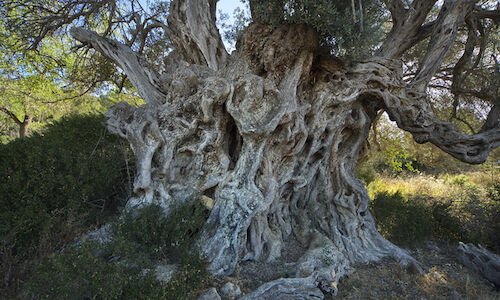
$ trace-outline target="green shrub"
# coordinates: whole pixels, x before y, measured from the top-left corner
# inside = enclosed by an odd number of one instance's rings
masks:
[[[377,194],[371,203],[371,209],[374,215],[382,235],[398,243],[413,245],[431,237],[433,232],[433,221],[429,209],[425,206],[419,203],[407,201],[399,191],[393,194],[384,191]]]
[[[158,206],[153,205],[145,207],[141,209],[141,217],[136,217],[131,213],[125,213],[120,221],[112,224],[113,231],[117,236],[143,246],[142,251],[146,253],[151,257],[156,259],[166,256],[182,259],[184,253],[189,252],[189,250],[194,243],[197,235],[208,217],[208,212],[198,200],[194,205],[179,205],[173,208],[169,213],[168,218],[164,218],[164,211]]]
[[[454,213],[460,221],[465,232],[464,242],[478,243],[491,249],[496,252],[500,252],[500,202],[496,196],[496,191],[491,187],[486,196],[481,195],[476,188],[467,188],[463,197],[454,203]]]
[[[392,168],[392,171],[398,174],[404,172],[416,173],[420,171],[416,168],[417,162],[415,158],[413,158],[408,150],[404,149],[398,150],[392,149],[387,155],[389,159],[389,164]]]
[[[180,299],[193,298],[197,292],[203,288],[209,277],[205,261],[194,244],[198,232],[206,221],[207,213],[201,206],[182,205],[172,209],[170,215],[165,219],[161,207],[153,205],[140,209],[137,216],[127,213],[112,223],[113,240],[103,246],[88,241],[78,248],[73,248],[39,265],[28,285],[31,296],[48,299],[57,298],[124,299]],[[155,264],[160,261],[180,265],[170,283],[157,282],[154,273]]]
[[[487,195],[492,201],[496,202],[500,202],[500,181],[499,183],[495,183],[488,187],[488,190]]]
[[[5,288],[15,280],[15,264],[36,257],[42,257],[60,248],[91,227],[103,222],[104,218],[117,212],[117,208],[127,196],[126,188],[129,181],[127,171],[135,169],[131,161],[127,169],[124,155],[128,150],[120,139],[106,132],[104,115],[76,115],[66,117],[47,127],[44,132],[35,134],[29,138],[19,139],[0,146],[0,223],[0,263],[0,274],[9,269],[11,276],[3,278],[0,288]]]
[[[458,187],[475,187],[476,185],[472,182],[470,181],[469,177],[463,174],[458,175],[454,176],[453,177],[447,174],[444,177],[444,182],[448,184],[460,186]]]
[[[464,241],[465,233],[461,227],[461,224],[459,219],[453,215],[452,210],[452,203],[445,203],[435,202],[430,205],[432,214],[433,222],[433,237],[453,241]]]
[[[399,191],[393,194],[386,191],[382,191],[377,193],[371,203],[371,209],[377,222],[379,230],[383,236],[397,243],[411,246],[430,238],[434,238],[471,243],[479,243],[495,251],[500,250],[500,239],[498,235],[500,231],[500,202],[492,200],[484,201],[475,194],[468,194],[469,198],[445,202],[431,199],[424,199],[417,197],[405,198]]]
[[[357,169],[356,176],[360,179],[366,184],[364,185],[368,185],[376,179],[376,173],[374,169],[371,165],[365,164],[360,164]]]

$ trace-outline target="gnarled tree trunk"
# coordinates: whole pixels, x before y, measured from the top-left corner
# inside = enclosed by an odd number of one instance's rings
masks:
[[[272,31],[266,25],[251,24],[239,39],[236,51],[229,56],[222,45],[214,24],[214,1],[174,1],[169,21],[173,41],[177,44],[177,50],[170,54],[168,72],[160,75],[151,69],[129,49],[123,45],[82,29],[72,29],[73,36],[111,58],[124,69],[147,103],[137,109],[122,102],[108,111],[108,128],[129,141],[136,156],[138,170],[134,185],[135,198],[129,201],[129,206],[157,203],[167,208],[173,203],[187,201],[203,195],[213,198],[215,205],[205,226],[200,246],[208,257],[213,274],[231,274],[241,260],[258,260],[271,261],[279,258],[285,242],[294,238],[308,249],[297,263],[296,278],[278,280],[265,285],[247,298],[285,297],[291,288],[297,297],[322,298],[322,292],[335,292],[338,279],[347,273],[352,263],[376,261],[389,255],[404,264],[416,263],[407,253],[381,237],[368,207],[369,197],[361,181],[355,177],[356,164],[378,111],[385,109],[400,127],[411,132],[419,142],[431,141],[459,159],[470,162],[479,162],[485,159],[489,151],[500,144],[500,133],[497,127],[473,136],[466,136],[457,132],[452,125],[435,119],[426,104],[422,86],[428,78],[426,74],[442,57],[432,51],[428,58],[430,66],[413,86],[403,83],[401,66],[394,54],[404,52],[384,44],[391,52],[351,66],[343,66],[332,59],[316,56],[318,37],[314,30],[305,25],[284,25]],[[409,16],[418,27],[426,18]],[[434,2],[430,1],[420,9],[428,11]],[[398,43],[399,35],[392,33],[392,38]],[[420,35],[418,29],[407,34]],[[450,26],[450,21],[446,19],[443,26]],[[435,43],[447,43],[444,38]]]

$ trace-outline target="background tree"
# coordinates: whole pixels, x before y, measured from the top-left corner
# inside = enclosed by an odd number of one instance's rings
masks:
[[[1,12],[4,17],[0,25],[0,77],[3,94],[0,98],[0,107],[3,139],[12,137],[12,127],[17,126],[20,138],[27,134],[30,126],[37,128],[48,122],[59,118],[69,111],[88,112],[102,110],[104,103],[96,103],[101,100],[88,94],[110,95],[117,94],[138,95],[126,77],[109,59],[90,49],[75,46],[70,36],[64,33],[64,28],[57,25],[49,28],[38,22],[45,22],[43,17],[52,14],[63,15],[82,4],[85,10],[85,3],[81,1],[68,3],[58,2],[41,4],[37,2],[22,2],[12,1],[1,4]],[[114,4],[110,2],[102,2],[91,9],[85,22],[90,29],[100,30],[110,35],[123,35],[119,22],[111,23],[106,20],[112,15],[117,14],[122,23],[139,16],[121,15],[122,11],[113,6],[125,7],[129,1]],[[151,42],[151,35],[148,40],[141,41],[143,45],[136,44],[140,47],[149,46],[144,54],[153,60],[157,59],[154,48],[159,46]],[[85,102],[94,102],[94,108],[85,107]],[[64,5],[57,13],[50,8],[55,8],[59,5]],[[136,32],[131,39],[142,40]],[[133,2],[130,7],[135,10],[137,3]],[[43,35],[43,38],[35,38],[34,35]]]
[[[12,28],[20,32],[26,45],[37,47],[46,37],[63,32],[71,24],[71,35],[83,44],[96,50],[121,68],[146,104],[138,108],[122,103],[108,111],[108,129],[130,141],[137,160],[137,174],[134,185],[135,198],[129,200],[129,207],[158,202],[168,210],[172,204],[191,201],[202,195],[213,198],[215,202],[199,244],[210,262],[210,271],[216,274],[232,274],[241,260],[276,260],[288,245],[298,244],[303,253],[295,265],[296,278],[283,278],[266,284],[246,297],[253,298],[271,298],[287,294],[292,287],[298,298],[320,298],[335,291],[338,280],[347,273],[352,263],[376,261],[389,255],[405,265],[419,265],[406,252],[386,240],[377,232],[374,220],[368,209],[369,198],[362,182],[355,177],[357,161],[378,112],[384,110],[399,127],[411,133],[417,143],[430,142],[460,160],[470,163],[483,163],[491,150],[500,145],[500,109],[497,84],[473,85],[475,78],[496,78],[498,49],[494,46],[487,47],[489,39],[485,33],[498,27],[499,9],[490,2],[463,0],[427,0],[375,2],[335,1],[249,1],[253,22],[239,36],[235,53],[227,54],[216,26],[216,0],[183,0],[161,2],[147,10],[138,2],[67,0],[47,3],[29,0],[24,2],[4,1],[2,8]],[[463,134],[452,124],[436,117],[428,88],[444,75],[451,93],[479,101],[488,114],[481,128],[472,135]],[[349,44],[363,43],[367,37],[362,35],[390,13],[392,27],[382,40],[372,42],[358,55]],[[401,64],[407,52],[422,45],[424,49],[419,57]],[[160,45],[166,51],[149,58],[147,50]],[[459,99],[456,109],[470,108]],[[354,20],[339,27],[335,20]],[[468,39],[465,43],[460,39],[464,31]]]

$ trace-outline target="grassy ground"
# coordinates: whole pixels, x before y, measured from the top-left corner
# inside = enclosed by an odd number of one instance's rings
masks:
[[[500,299],[500,290],[477,273],[458,263],[457,258],[457,241],[479,243],[494,252],[500,253],[500,169],[491,169],[485,172],[467,172],[453,175],[445,174],[435,176],[419,174],[401,175],[397,177],[389,175],[377,174],[367,187],[372,200],[371,209],[377,219],[378,229],[386,238],[407,249],[427,269],[424,275],[410,273],[395,262],[390,260],[375,264],[356,266],[356,271],[340,281],[338,298],[345,299]]]
[[[497,169],[490,172],[472,172],[455,175],[446,174],[438,176],[423,175],[403,176],[396,177],[380,175],[367,186],[372,200],[371,210],[374,214],[382,234],[397,243],[405,245],[414,242],[419,243],[431,238],[435,238],[458,242],[456,241],[479,243],[495,252],[500,253],[500,187],[500,173]]]
[[[444,299],[469,299],[486,300],[500,299],[500,292],[490,283],[475,272],[458,263],[455,257],[456,247],[447,243],[438,241],[430,241],[411,251],[413,256],[426,268],[425,275],[416,274],[409,272],[394,261],[387,260],[377,264],[363,265],[358,265],[353,273],[340,281],[338,299]]]

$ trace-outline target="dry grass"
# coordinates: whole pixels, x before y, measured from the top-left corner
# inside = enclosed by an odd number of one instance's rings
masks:
[[[485,172],[478,172],[480,171],[469,172],[459,175],[450,175],[446,174],[437,176],[424,175],[404,176],[394,177],[381,175],[373,182],[369,186],[370,196],[373,198],[375,192],[383,190],[392,193],[399,191],[408,196],[425,196],[437,199],[442,198],[448,198],[468,192],[467,188],[477,188],[476,192],[484,192],[485,189],[495,184],[500,184],[500,170],[495,169]],[[461,177],[465,181],[463,185],[458,182]]]
[[[413,251],[413,255],[422,263],[426,270],[424,275],[411,273],[394,261],[386,260],[378,264],[364,265],[357,266],[357,270],[340,281],[338,299],[442,299],[477,299],[486,300],[500,299],[500,292],[490,283],[484,279],[480,275],[456,262],[455,257],[455,248],[443,243],[438,247],[435,242],[430,242],[424,247]]]
[[[437,222],[434,237],[452,240],[459,240],[465,242],[479,243],[496,252],[500,252],[500,237],[498,233],[500,229],[500,170],[493,169],[483,172],[469,172],[458,175],[450,175],[446,174],[438,176],[421,175],[393,177],[381,175],[367,187],[370,195],[374,200],[378,194],[383,193],[393,194],[397,192],[403,195],[403,202],[416,207],[426,207],[433,212],[431,219]],[[440,205],[446,208],[440,210],[439,218],[434,220],[434,209]],[[401,224],[406,224],[401,218]],[[389,210],[394,208],[387,207]]]

